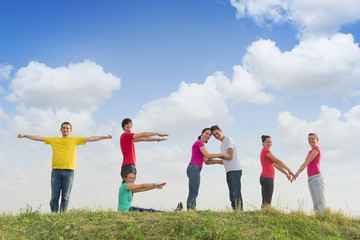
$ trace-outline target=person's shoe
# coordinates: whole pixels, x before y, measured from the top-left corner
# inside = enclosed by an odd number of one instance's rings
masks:
[[[182,210],[183,209],[183,205],[182,202],[179,202],[175,210],[175,212],[178,212]]]

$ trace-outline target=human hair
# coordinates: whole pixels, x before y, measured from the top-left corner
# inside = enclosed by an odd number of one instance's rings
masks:
[[[216,130],[222,131],[221,130],[218,125],[213,125],[210,129],[212,133]]]
[[[262,142],[265,142],[267,138],[272,138],[268,135],[263,135],[261,136]]]
[[[132,172],[130,171],[125,173],[123,178],[122,183],[125,183],[125,178],[127,178],[129,174],[134,174],[135,178],[136,178],[135,174]]]
[[[124,126],[129,123],[132,123],[132,120],[129,118],[125,118],[124,120],[123,118],[122,125],[123,130],[124,128]]]
[[[315,133],[310,133],[309,132],[308,137],[310,136],[314,136],[317,140],[318,142],[319,140],[319,138],[317,134]]]
[[[208,126],[207,128],[204,128],[201,133],[201,134],[198,138],[198,140],[200,140],[203,133],[204,133],[208,130],[212,131],[211,130]],[[204,142],[207,143],[207,142],[208,141]]]
[[[64,125],[69,125],[70,126],[70,130],[72,130],[72,125],[68,122],[64,121],[66,122],[63,122],[61,125],[61,129],[63,126]]]

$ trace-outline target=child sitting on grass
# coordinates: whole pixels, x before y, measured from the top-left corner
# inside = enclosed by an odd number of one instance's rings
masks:
[[[118,201],[118,210],[122,212],[128,211],[151,212],[164,212],[153,209],[149,209],[134,207],[131,204],[131,203],[133,199],[133,193],[142,192],[151,190],[156,189],[162,189],[162,187],[167,184],[165,183],[150,183],[138,184],[134,184],[135,179],[135,175],[131,172],[127,172],[124,176],[122,184],[119,190]],[[183,206],[181,202],[180,202],[175,210],[175,212],[182,210]]]

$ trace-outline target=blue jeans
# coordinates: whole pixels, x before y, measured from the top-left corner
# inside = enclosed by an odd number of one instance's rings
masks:
[[[53,169],[51,175],[51,194],[50,207],[52,212],[56,212],[56,214],[59,210],[59,204],[60,192],[61,194],[61,199],[60,212],[66,212],[68,207],[70,193],[71,193],[72,186],[74,177],[74,172],[73,170],[63,169]]]
[[[187,200],[187,210],[194,209],[196,208],[196,197],[197,199],[200,183],[200,173],[202,168],[200,166],[193,164],[190,163],[188,166],[187,171],[187,175],[189,179],[189,192]]]
[[[231,203],[231,205],[234,210],[238,208],[240,204],[241,210],[243,209],[243,202],[241,192],[241,182],[242,170],[238,170],[236,171],[230,171],[226,173],[226,178],[229,190],[229,195]]]
[[[322,175],[318,174],[319,175],[315,175],[308,178],[308,184],[313,203],[313,208],[315,212],[317,215],[322,214],[324,213],[324,209],[326,204],[324,194],[324,188],[325,184],[324,183],[324,179]]]
[[[132,165],[125,165],[121,167],[121,177],[124,178],[126,173],[130,172],[134,174],[136,177],[137,171],[135,165],[131,164]]]
[[[130,207],[129,210],[130,211],[146,212],[163,212],[165,211],[160,211],[153,209],[148,209],[136,207]]]

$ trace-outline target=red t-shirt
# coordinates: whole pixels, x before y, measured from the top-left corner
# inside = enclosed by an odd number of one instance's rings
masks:
[[[260,159],[262,167],[262,170],[261,177],[265,177],[273,179],[275,178],[274,163],[270,158],[265,155],[272,151],[268,149],[263,148],[260,155]]]
[[[120,140],[120,145],[123,155],[123,161],[122,166],[127,165],[132,165],[130,164],[136,165],[135,148],[133,139],[134,133],[129,132],[125,132],[121,135]]]

